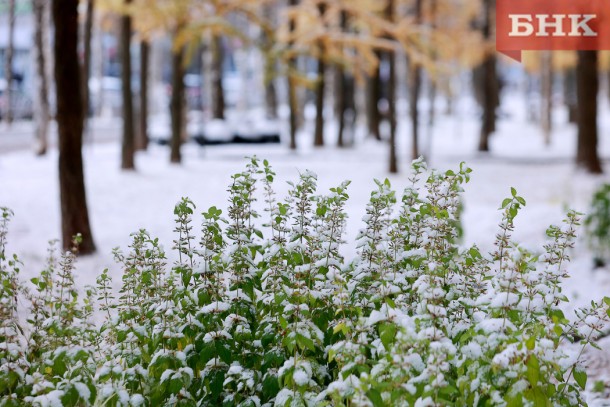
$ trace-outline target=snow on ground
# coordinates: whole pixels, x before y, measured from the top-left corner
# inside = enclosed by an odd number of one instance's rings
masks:
[[[79,284],[92,284],[100,271],[107,266],[117,275],[111,252],[114,247],[127,248],[130,233],[145,228],[170,248],[173,237],[173,206],[184,195],[196,202],[198,213],[213,205],[226,209],[228,183],[232,174],[245,168],[245,156],[255,155],[268,159],[278,174],[277,191],[281,197],[287,190],[286,180],[295,180],[301,170],[310,169],[319,175],[319,190],[324,191],[346,179],[352,180],[350,187],[348,241],[353,240],[359,228],[374,178],[387,178],[387,144],[361,138],[363,126],[359,126],[356,147],[340,150],[332,146],[320,150],[311,148],[312,123],[307,123],[299,140],[300,151],[290,152],[285,145],[226,145],[201,148],[191,143],[183,147],[183,165],[170,165],[168,147],[152,145],[149,150],[136,156],[136,172],[124,172],[119,169],[120,151],[119,143],[95,143],[86,145],[84,152],[87,190],[92,228],[98,249],[97,254],[79,260]],[[526,121],[527,110],[522,96],[508,95],[504,102],[497,134],[493,136],[490,154],[476,153],[478,126],[475,106],[464,98],[457,108],[457,116],[449,117],[438,114],[431,142],[423,141],[424,150],[428,152],[430,166],[442,169],[454,167],[464,160],[474,170],[471,182],[466,185],[464,218],[465,243],[475,243],[490,251],[500,218],[499,205],[514,186],[528,204],[516,220],[515,238],[529,247],[540,249],[545,240],[545,230],[550,224],[561,222],[568,207],[584,212],[597,185],[610,181],[609,175],[591,176],[578,171],[573,166],[576,129],[566,123],[564,112],[557,110],[552,145],[545,148],[539,127]],[[12,208],[16,213],[10,229],[8,250],[19,254],[25,265],[22,275],[30,277],[42,269],[48,240],[59,237],[60,229],[56,150],[39,159],[29,151],[10,152],[0,156],[0,205]],[[572,299],[571,306],[583,305],[610,294],[610,270],[593,271],[591,258],[581,237],[574,252],[565,293]],[[401,120],[398,127],[401,173],[390,178],[395,189],[401,191],[406,184],[410,147],[408,122]],[[610,107],[603,105],[600,109],[600,149],[602,157],[610,158]],[[331,121],[326,128],[331,141],[334,125]],[[606,370],[610,372],[610,358],[606,351]],[[421,133],[428,135],[425,125]],[[196,226],[201,217],[195,217]]]

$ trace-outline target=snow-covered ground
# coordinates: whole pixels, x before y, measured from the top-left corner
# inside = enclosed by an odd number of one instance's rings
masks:
[[[98,250],[97,254],[79,260],[79,284],[93,283],[98,273],[107,266],[118,273],[110,253],[115,246],[127,247],[130,233],[145,227],[169,248],[173,238],[173,206],[183,196],[189,196],[201,211],[212,205],[226,207],[228,185],[232,174],[245,168],[245,156],[255,155],[268,159],[278,174],[277,191],[281,196],[287,189],[286,180],[294,180],[302,170],[309,169],[319,174],[319,191],[324,191],[345,179],[353,180],[350,186],[348,241],[352,241],[361,225],[365,204],[374,185],[372,179],[389,177],[398,192],[406,185],[410,147],[408,121],[400,120],[399,129],[400,174],[393,176],[387,174],[388,145],[361,137],[362,127],[355,147],[341,150],[333,146],[334,123],[329,123],[327,129],[329,146],[322,149],[311,148],[312,123],[307,123],[299,139],[300,149],[291,153],[285,145],[226,145],[201,148],[191,144],[183,146],[183,165],[170,165],[168,147],[152,145],[148,151],[137,155],[135,173],[119,170],[120,148],[118,143],[92,143],[84,148],[87,190],[92,228]],[[429,153],[429,166],[441,169],[454,167],[464,160],[474,171],[464,194],[464,213],[465,243],[475,243],[490,251],[500,218],[499,205],[514,186],[528,204],[516,220],[515,239],[530,247],[540,249],[545,241],[545,229],[552,223],[560,223],[568,207],[585,213],[591,196],[597,186],[610,180],[609,175],[591,176],[577,171],[573,164],[576,128],[566,123],[564,111],[556,111],[552,145],[545,148],[539,127],[525,119],[527,112],[524,96],[507,95],[497,133],[492,137],[490,154],[476,153],[478,130],[476,110],[465,98],[457,108],[458,114],[450,118],[439,113],[430,144],[425,124],[422,130],[424,151]],[[53,150],[46,157],[36,158],[29,150],[0,154],[0,205],[12,208],[16,215],[10,227],[8,250],[19,254],[25,265],[22,275],[30,277],[42,269],[48,240],[59,237],[60,229],[57,171],[57,152]],[[572,306],[582,305],[610,294],[610,270],[593,270],[591,257],[581,237],[574,252],[565,293],[570,297]],[[610,108],[604,103],[600,108],[600,149],[602,158],[610,158]],[[610,379],[610,356],[605,352],[594,357],[598,370]]]

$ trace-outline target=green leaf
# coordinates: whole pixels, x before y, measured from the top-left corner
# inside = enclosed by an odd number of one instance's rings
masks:
[[[304,349],[309,349],[310,351],[315,352],[315,345],[312,339],[306,337],[299,333],[297,333],[296,336],[297,343],[301,349],[306,350]]]
[[[574,376],[575,380],[578,384],[583,390],[586,388],[587,379],[587,375],[585,371],[580,371],[575,369],[574,372]]]
[[[507,403],[506,407],[523,407],[523,402],[522,398],[520,394],[517,394],[516,396],[510,397],[506,399]]]
[[[215,341],[215,347],[218,355],[222,361],[229,365],[231,364],[232,360],[232,356],[230,351],[224,345],[224,344],[219,341]]]
[[[279,384],[277,377],[269,374],[266,374],[263,380],[262,387],[262,391],[265,398],[270,399],[276,396],[280,389]]]
[[[395,338],[397,329],[395,325],[390,323],[385,323],[380,325],[379,331],[381,340],[386,350],[389,350]]]
[[[366,394],[369,399],[373,404],[374,407],[384,407],[385,405],[383,401],[383,399],[379,391],[373,388],[366,393]]]
[[[540,375],[540,367],[538,359],[535,355],[531,355],[527,363],[527,376],[530,383],[534,388],[538,383]]]
[[[333,329],[333,334],[335,334],[339,332],[340,331],[344,332],[344,328],[346,328],[346,326],[344,322],[340,322],[340,323],[336,325]]]
[[[533,396],[534,406],[537,407],[546,407],[550,404],[548,398],[545,393],[544,393],[540,387],[535,387],[533,390]]]
[[[212,370],[209,376],[210,380],[209,384],[213,397],[219,397],[223,390],[223,386],[225,375],[224,371],[216,370]]]

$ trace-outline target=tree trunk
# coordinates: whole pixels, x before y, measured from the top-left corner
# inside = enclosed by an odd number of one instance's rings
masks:
[[[223,86],[222,82],[223,76],[223,67],[224,51],[221,37],[215,34],[212,39],[212,68],[211,72],[212,76],[212,101],[213,119],[225,119],[225,104]]]
[[[374,137],[377,140],[381,140],[380,128],[381,116],[379,109],[379,104],[382,94],[382,84],[379,67],[377,67],[373,75],[367,79],[367,120],[369,131],[369,135]],[[376,52],[379,61],[381,60],[380,56],[380,52]]]
[[[149,140],[148,133],[148,80],[149,72],[150,50],[150,44],[145,40],[141,40],[140,45],[140,94],[139,135],[137,141],[137,150],[147,150]]]
[[[316,87],[316,99],[315,103],[316,107],[315,125],[314,136],[314,146],[324,146],[324,104],[325,82],[325,64],[320,58],[318,61],[318,77]]]
[[[346,139],[345,135],[346,129],[349,129],[351,135],[353,136],[353,131],[356,111],[355,100],[355,85],[354,78],[347,73],[345,69],[341,67],[337,67],[336,81],[336,101],[337,105],[336,109],[339,122],[338,130],[337,147],[344,147],[353,143],[353,139]]]
[[[289,72],[288,75],[288,100],[290,113],[289,116],[290,138],[290,150],[297,150],[296,136],[298,124],[298,107],[296,85],[293,74]],[[293,58],[291,58],[288,63],[290,71],[296,69],[295,62]]]
[[[170,163],[181,163],[181,152],[180,150],[182,142],[184,101],[184,81],[183,83],[184,71],[183,63],[184,57],[184,48],[180,46],[180,49],[173,51],[172,62],[172,92],[170,104],[171,124],[171,143]]]
[[[320,54],[318,58],[317,71],[317,80],[315,92],[316,98],[315,103],[316,111],[314,137],[314,146],[324,146],[324,104],[326,80],[325,76],[326,66],[324,59],[324,45],[322,41],[318,45],[318,50]],[[323,18],[326,7],[324,3],[319,3],[318,8],[321,20]]]
[[[278,109],[278,105],[276,88],[274,82],[274,76],[272,72],[267,78],[265,84],[265,95],[266,111],[266,115],[268,119],[277,119],[278,115],[277,113]],[[268,72],[273,70],[272,66],[274,61],[267,60],[265,63],[265,71]]]
[[[130,15],[122,15],[121,20],[120,48],[121,66],[122,94],[123,108],[123,133],[121,163],[121,169],[135,169],[134,157],[135,147],[134,115],[133,110],[133,94],[131,86],[131,54],[130,50],[132,27],[132,21]],[[131,0],[126,0],[127,4]]]
[[[484,152],[489,151],[489,137],[495,131],[496,109],[499,104],[499,93],[496,68],[496,58],[494,54],[489,54],[482,63],[481,70],[481,92],[482,120],[478,150]],[[483,38],[489,41],[492,37],[492,17],[494,13],[494,0],[485,0],[484,5],[484,13]]]
[[[35,153],[40,156],[45,155],[48,148],[48,131],[50,118],[49,101],[49,95],[47,75],[47,65],[46,54],[48,26],[45,16],[46,0],[33,0],[32,5],[35,21],[35,30],[34,41],[36,56],[36,72],[38,79],[38,96],[36,99],[35,119],[36,125],[36,135],[37,143]]]
[[[268,119],[277,119],[278,104],[276,87],[274,81],[276,75],[275,68],[275,58],[271,56],[271,52],[274,45],[265,30],[261,30],[261,41],[265,59],[264,66],[265,103],[266,109],[266,115]],[[266,4],[261,7],[263,7],[263,15],[266,20],[272,24],[275,24],[273,5]]]
[[[297,150],[296,136],[298,124],[298,106],[296,84],[295,79],[293,75],[296,70],[296,60],[294,57],[290,57],[287,64],[288,66],[287,82],[288,92],[288,99],[290,114],[289,118],[290,136],[290,150]],[[298,5],[298,0],[289,0],[288,5],[292,7]],[[295,30],[295,23],[293,19],[291,19],[289,26],[291,32]]]
[[[387,90],[388,114],[388,118],[390,126],[390,133],[389,142],[390,146],[389,153],[389,173],[398,173],[398,164],[396,146],[396,123],[395,100],[396,89],[395,58],[395,53],[392,51],[387,51],[386,54],[389,66],[389,74]],[[385,11],[386,19],[391,22],[394,20],[394,0],[388,0]]]
[[[83,65],[82,86],[84,113],[85,122],[90,115],[90,108],[89,83],[91,60],[91,43],[94,12],[94,0],[87,0],[86,5],[86,13],[83,38],[84,52]]]
[[[345,69],[340,66],[336,66],[335,91],[335,100],[336,106],[335,110],[338,122],[337,147],[344,147],[345,145],[344,135],[345,131],[345,114],[346,110],[345,93],[345,79]]]
[[[483,62],[483,94],[483,107],[482,121],[478,151],[489,151],[489,139],[491,134],[495,131],[496,109],[497,105],[495,84],[496,80],[496,56],[490,56]]]
[[[346,69],[342,66],[337,66],[335,82],[335,95],[336,105],[335,109],[338,120],[338,128],[337,147],[346,147],[345,135],[346,121],[348,119],[347,115],[352,114],[352,118],[355,112],[354,87],[353,79],[346,74]],[[346,11],[342,11],[340,17],[340,24],[342,32],[346,32],[348,23],[348,15]]]
[[[409,66],[410,86],[409,99],[409,111],[411,120],[412,138],[412,142],[411,157],[413,160],[418,158],[420,154],[419,150],[419,110],[418,106],[421,87],[421,67],[413,61],[410,61]]]
[[[598,70],[598,55],[597,51],[578,51],[578,60],[576,72],[577,85],[578,111],[577,115],[578,133],[576,161],[577,165],[585,169],[591,173],[602,173],[602,169],[597,150],[598,129],[597,128],[597,99],[599,87]]]
[[[265,77],[266,75],[265,84],[265,95],[266,111],[266,115],[268,119],[277,119],[278,115],[278,105],[276,88],[274,82],[274,71],[273,67],[274,61],[267,58],[265,62]]]
[[[437,74],[436,77],[428,74],[429,98],[429,106],[428,119],[426,147],[423,156],[426,157],[430,157],[431,155],[433,140],[433,132],[436,115],[436,109],[437,81],[439,78]],[[437,5],[437,0],[430,0],[431,5],[430,10],[430,29],[433,33],[437,27],[436,21]],[[434,50],[432,53],[432,60],[436,64],[437,54]]]
[[[606,80],[608,95],[608,100],[610,103],[610,69],[606,74]]]
[[[563,84],[564,86],[564,101],[568,110],[568,123],[576,123],[577,119],[577,112],[578,108],[577,104],[576,85],[576,72],[575,68],[570,68],[565,71]]]
[[[396,124],[395,101],[395,56],[393,52],[388,52],[389,64],[388,96],[388,118],[390,125],[390,136],[389,140],[390,146],[389,171],[391,173],[397,173],[398,169],[396,141]]]
[[[409,90],[409,110],[411,122],[412,141],[411,158],[414,160],[418,158],[420,154],[419,141],[419,109],[418,105],[421,91],[422,74],[422,70],[418,63],[411,59],[408,63],[410,89]],[[422,18],[422,0],[416,0],[414,12],[416,24],[421,24]]]
[[[9,24],[8,29],[8,38],[7,47],[5,51],[5,77],[6,81],[5,100],[6,105],[5,116],[4,118],[9,126],[13,120],[12,86],[13,78],[13,67],[14,41],[15,10],[15,4],[16,0],[9,0],[8,3],[9,7],[8,12],[8,20]]]
[[[541,109],[541,125],[543,132],[544,142],[547,147],[551,144],[552,120],[552,94],[553,88],[552,55],[551,51],[543,51],[541,55],[541,100],[542,104]]]
[[[79,233],[83,236],[79,247],[80,253],[85,254],[94,252],[95,248],[90,227],[86,199],[83,169],[82,148],[83,112],[79,62],[77,49],[78,43],[78,0],[52,0],[53,18],[55,30],[54,47],[55,64],[54,69],[54,75],[56,84],[58,137],[59,137],[59,177],[62,223],[62,240],[64,249],[69,250],[72,245],[72,237]]]

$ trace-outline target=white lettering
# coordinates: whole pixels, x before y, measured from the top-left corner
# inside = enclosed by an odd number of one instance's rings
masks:
[[[596,15],[592,14],[580,15],[577,14],[573,15],[568,15],[571,20],[572,29],[569,35],[572,36],[580,36],[591,37],[598,36],[596,32],[592,30],[588,23],[589,22],[597,17]]]
[[[538,21],[538,30],[536,34],[537,36],[544,37],[549,36],[549,32],[554,29],[552,36],[565,36],[563,29],[563,21],[566,16],[565,14],[553,14],[552,16],[543,14],[537,14],[536,17]]]
[[[532,35],[534,31],[534,28],[532,24],[532,16],[525,14],[512,14],[508,16],[511,20],[511,30],[508,36],[517,37],[524,37]]]

